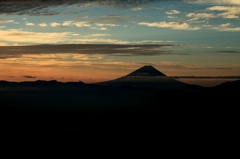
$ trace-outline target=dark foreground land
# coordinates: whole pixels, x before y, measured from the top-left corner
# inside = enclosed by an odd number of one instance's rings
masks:
[[[62,83],[55,81],[41,81],[16,83],[12,82],[0,81],[0,88],[1,130],[4,131],[88,131],[113,132],[154,132],[159,131],[169,133],[192,133],[197,132],[205,133],[215,129],[219,131],[234,129],[238,116],[237,108],[239,107],[240,81],[228,82],[211,88],[189,85],[180,89],[165,89],[163,90],[151,87],[111,86],[103,86],[86,84],[79,82],[73,83]]]

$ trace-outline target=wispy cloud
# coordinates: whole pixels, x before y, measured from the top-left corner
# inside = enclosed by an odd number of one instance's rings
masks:
[[[238,6],[219,5],[215,6],[212,6],[200,11],[196,11],[195,13],[187,13],[186,16],[187,18],[191,18],[185,21],[187,23],[203,23],[207,24],[205,26],[210,26],[209,28],[213,29],[217,31],[228,31],[230,32],[239,31],[239,26],[235,27],[230,24],[232,23],[228,23],[213,27],[211,25],[209,20],[212,19],[234,19],[239,19],[240,17],[240,6]],[[204,27],[204,25],[202,26]]]
[[[204,10],[203,10],[199,13],[200,12],[194,13],[190,13],[186,14],[186,17],[190,18],[192,18],[187,20],[184,22],[191,23],[193,22],[198,23],[204,23],[208,22],[209,19],[219,18],[228,19],[239,19],[240,17],[240,6],[225,6],[221,5],[223,6],[213,6],[209,7]],[[239,29],[233,28],[215,28],[215,30],[223,31],[236,31]]]
[[[172,69],[187,69],[202,70],[206,70],[204,69],[208,70],[208,69],[212,70],[219,69],[235,69],[238,67],[234,66],[229,66],[225,67],[221,66],[209,66],[198,64],[184,64],[180,62],[174,62],[164,61],[162,62],[161,62],[157,64],[160,68],[162,67]]]
[[[161,44],[165,43],[166,44],[174,42],[171,39],[167,40],[158,40],[160,39],[153,40],[149,39],[143,40],[141,39],[136,41],[132,41],[122,40],[112,38],[111,39],[112,35],[108,33],[100,33],[100,31],[95,33],[91,34],[82,35],[74,32],[44,32],[28,31],[20,29],[5,29],[3,28],[0,32],[1,37],[0,42],[0,46],[13,45],[11,46],[18,45],[24,45],[45,44]],[[40,27],[46,27],[47,25],[48,24],[42,23],[41,23]],[[103,29],[104,31],[104,27],[97,27],[94,29]]]
[[[218,13],[218,17],[220,17],[228,19],[238,19],[240,14],[240,6],[233,6],[235,7],[231,6],[215,6],[207,8],[207,10],[212,11],[219,11],[224,12],[219,14]]]
[[[103,37],[109,35],[107,34],[95,34],[95,37],[94,34],[87,36],[82,36],[73,32],[35,32],[27,31],[16,29],[8,29],[6,30],[0,30],[0,33],[1,37],[0,41],[11,43],[17,43],[22,45],[25,44],[45,44],[47,43],[51,44],[56,43],[83,43],[100,43],[119,44],[126,44],[130,43],[129,41],[125,41],[114,39],[104,38],[100,38],[98,37]]]
[[[176,30],[198,30],[201,28],[194,26],[196,27],[191,27],[188,23],[184,23],[172,22],[168,22],[162,21],[164,22],[151,22],[153,23],[147,22],[141,22],[137,24],[142,25],[144,25],[150,27],[166,28],[170,28]]]
[[[34,23],[26,22],[25,25],[30,26],[35,26],[35,24]]]
[[[50,23],[50,26],[55,27],[80,27],[78,28],[85,27],[89,27],[96,30],[107,30],[106,26],[107,27],[114,27],[119,25],[112,23],[104,23],[104,22],[103,20],[100,24],[98,21],[101,21],[99,19],[95,21],[64,21],[61,25],[61,23],[54,22]],[[114,21],[116,21],[115,19]]]
[[[38,26],[43,27],[47,27],[49,25],[46,23],[41,23],[39,24],[38,25]]]
[[[50,22],[50,26],[55,27],[61,26],[61,24],[56,22],[52,22],[51,24]]]
[[[114,24],[116,25],[128,22],[128,21],[136,18],[140,18],[141,17],[136,15],[132,15],[116,14],[109,14],[96,18],[89,22],[89,23],[94,24]]]
[[[217,16],[212,13],[189,13],[185,16],[187,17],[201,19],[205,19],[215,18],[219,17]]]
[[[0,30],[1,40],[8,42],[15,43],[36,43],[51,43],[56,42],[54,43],[63,42],[67,39],[65,38],[71,37],[72,33],[66,32],[59,33],[55,32],[51,33],[43,32],[34,32],[26,31],[15,29],[9,29],[7,30]]]
[[[232,27],[232,24],[230,23],[224,23],[226,24],[222,24],[218,26],[211,27],[211,29],[218,31],[225,32],[239,32],[240,31],[240,27]]]
[[[137,7],[135,8],[131,8],[132,11],[139,11],[143,10],[143,8]]]
[[[0,19],[0,23],[11,23],[18,24],[18,22],[16,22],[13,20],[6,20]]]
[[[172,10],[165,13],[169,15],[179,14],[182,13],[180,11],[176,10]]]
[[[89,36],[94,37],[109,36],[111,35],[109,34],[89,34]]]
[[[212,4],[227,5],[240,5],[240,1],[238,0],[210,0],[212,1],[208,0],[183,0],[186,2],[193,3],[204,4],[208,3],[206,4]]]

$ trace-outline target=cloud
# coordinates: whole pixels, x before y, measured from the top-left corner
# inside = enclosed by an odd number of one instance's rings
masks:
[[[204,69],[205,67],[201,65],[193,64],[186,65],[181,63],[182,62],[175,62],[163,61],[164,62],[160,62],[158,65],[161,67],[163,67],[171,69]]]
[[[168,22],[162,21],[164,22],[151,22],[153,23],[145,22],[141,22],[137,24],[142,25],[144,25],[150,27],[166,28],[170,28],[176,30],[198,30],[201,28],[197,27],[192,27],[188,25],[190,24],[186,23],[183,23],[181,24],[177,22]]]
[[[176,10],[172,10],[165,13],[171,15],[177,14],[180,14],[180,11]]]
[[[132,45],[100,44],[63,44],[61,45],[40,45],[18,46],[0,46],[1,53],[0,56],[1,59],[14,58],[18,58],[24,55],[40,55],[44,54],[48,55],[55,54],[78,54],[97,55],[95,54],[102,55],[125,56],[148,56],[155,55],[168,54],[172,54],[172,50],[171,49],[176,45],[140,45],[142,44],[136,45]]]
[[[136,15],[131,15],[115,14],[109,14],[96,18],[89,22],[89,23],[94,24],[115,24],[115,25],[128,22],[131,19],[141,18],[140,16]]]
[[[100,30],[107,30],[106,26],[107,27],[113,27],[118,26],[118,25],[111,23],[104,23],[104,19],[103,21],[101,17],[100,19],[98,19],[94,21],[64,21],[62,24],[54,22],[55,23],[51,23],[51,26],[54,27],[73,27],[71,26],[80,27],[91,27],[91,29]],[[116,21],[116,20],[117,19],[113,20]],[[101,22],[101,23],[98,22],[102,21]]]
[[[226,50],[222,51],[218,51],[221,53],[240,53],[239,51],[229,50]]]
[[[28,26],[35,26],[35,24],[34,23],[26,22],[25,24]]]
[[[174,19],[176,17],[172,16],[166,16],[170,19]]]
[[[100,37],[106,36],[108,34],[95,34],[95,36],[82,36],[77,34],[73,32],[34,32],[21,30],[15,29],[9,29],[5,30],[0,30],[0,33],[1,37],[0,42],[2,41],[5,43],[10,43],[8,44],[14,43],[18,43],[19,45],[28,44],[43,44],[50,43],[48,44],[59,43],[100,43],[119,44],[127,44],[131,42],[127,41],[119,40],[115,39],[99,38]],[[103,36],[98,36],[101,35]]]
[[[240,15],[240,7],[238,6],[215,6],[207,8],[207,10],[212,11],[222,11],[223,13],[218,14],[218,17],[220,17],[228,19],[237,19],[240,17],[237,15]]]
[[[185,16],[187,17],[200,19],[204,19],[217,18],[217,16],[211,13],[189,13]]]
[[[224,27],[230,27],[231,25],[231,23],[225,23],[227,24],[222,24],[219,26]]]
[[[61,26],[68,27],[72,26],[81,27],[87,27],[91,26],[91,22],[79,21],[80,22],[72,21],[66,21],[62,23]],[[57,25],[60,26],[60,24]]]
[[[169,40],[142,40],[135,43],[145,44],[146,43],[156,43],[154,44],[159,43],[171,43],[175,41]]]
[[[197,69],[201,70],[201,69],[205,70],[204,69],[208,70],[211,69],[215,70],[216,69],[236,69],[236,66],[230,66],[226,67],[220,66],[208,66],[197,64],[183,64],[179,62],[162,62],[158,65],[161,65],[166,68],[182,69],[194,69],[196,71]]]
[[[66,21],[62,23],[62,26],[64,26],[68,27],[73,25],[74,24],[76,23],[73,21]]]
[[[73,24],[77,27],[87,27],[92,26],[87,22],[76,22]]]
[[[50,26],[55,27],[61,26],[61,24],[56,22],[52,22],[51,24],[50,22]]]
[[[132,11],[138,11],[143,10],[143,8],[137,7],[135,8],[131,8]]]
[[[191,3],[204,4],[212,4],[227,5],[240,5],[240,1],[238,0],[183,0],[183,1]]]
[[[230,32],[239,32],[240,31],[240,27],[230,27],[233,25],[230,23],[225,23],[227,24],[222,24],[218,26],[212,27],[212,29],[223,32],[227,31]]]
[[[102,28],[96,28],[96,30],[100,30],[104,31],[105,30],[109,30],[105,27],[100,27]]]
[[[194,22],[197,23],[208,22],[209,19],[217,18],[230,19],[239,19],[240,17],[240,6],[210,6],[212,7],[208,7],[204,10],[199,13],[190,13],[186,14],[186,17],[191,18],[191,19],[184,21],[188,23]],[[211,13],[212,12],[214,13]]]
[[[56,42],[54,43],[63,42],[68,38],[72,36],[72,33],[66,32],[59,33],[55,32],[51,33],[43,32],[33,32],[20,30],[14,29],[10,29],[6,30],[0,30],[1,39],[0,40],[7,42],[16,43],[51,43]]]
[[[166,2],[166,0],[60,0],[30,0],[32,1],[26,0],[1,0],[0,3],[0,14],[14,14],[21,15],[25,14],[30,15],[55,15],[61,13],[66,7],[67,6],[80,7],[93,6],[104,6],[102,5],[120,8],[130,8],[128,9],[134,8],[136,8],[132,10],[138,11],[139,5],[148,3],[159,2]],[[169,1],[176,2],[180,1],[188,3],[206,4],[227,5],[240,5],[240,1],[238,0],[211,0],[213,1],[207,0],[167,0]]]
[[[0,59],[8,59],[19,58],[23,55],[19,54],[13,53],[8,54],[2,53],[0,55]],[[5,50],[5,49],[6,48],[2,49]],[[1,45],[0,48],[2,47]],[[4,46],[4,45],[3,44],[3,46]]]
[[[106,36],[110,36],[110,34],[89,34],[89,36],[94,37]]]
[[[37,24],[41,27],[47,27],[49,25],[45,23],[39,23],[41,24]]]
[[[30,76],[27,75],[22,77],[26,78],[36,78],[36,76],[31,76]]]
[[[0,19],[0,23],[11,23],[18,24],[18,22],[16,22],[13,20],[6,20]]]
[[[212,13],[190,13],[186,14],[186,17],[190,18],[192,18],[185,21],[187,23],[193,23],[191,22],[198,23],[202,23],[207,22],[209,19],[216,18],[220,17]]]
[[[129,6],[130,7],[132,7],[145,3],[165,1],[166,0],[130,0],[126,1],[120,0],[60,0],[62,1],[56,0],[49,0],[45,1],[41,0],[30,0],[32,1],[26,0],[20,0],[22,1],[16,0],[1,0],[0,3],[0,14],[16,14],[21,15],[25,14],[32,15],[54,15],[59,13],[63,11],[62,10],[66,5],[71,6],[89,6],[93,5],[98,6],[106,5],[108,6],[125,8]],[[54,6],[55,8],[57,9],[53,10]],[[58,7],[63,7],[61,8],[57,8]]]

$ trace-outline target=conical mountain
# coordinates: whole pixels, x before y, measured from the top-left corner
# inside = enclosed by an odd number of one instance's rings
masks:
[[[166,75],[156,69],[152,66],[144,66],[140,68],[127,75],[128,76],[146,76],[150,77],[155,76],[166,76]]]
[[[174,79],[170,77],[168,77],[164,74],[156,69],[152,66],[144,66],[140,68],[125,76],[112,80],[109,81],[96,83],[96,84],[108,86],[122,86],[141,87],[152,87],[156,88],[165,89],[182,88],[188,85],[188,84],[182,82]]]

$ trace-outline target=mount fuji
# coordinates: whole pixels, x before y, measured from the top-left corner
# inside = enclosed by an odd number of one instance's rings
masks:
[[[138,69],[127,75],[129,77],[144,77],[142,76],[147,77],[153,77],[162,76],[166,76],[166,75],[156,69],[152,66],[148,65],[150,66],[144,66]]]
[[[134,71],[127,75],[113,80],[103,82],[95,83],[99,85],[112,86],[122,86],[141,87],[152,87],[156,88],[165,89],[182,88],[188,85],[188,84],[174,79],[164,74],[152,66],[149,65],[145,66],[144,66]]]

